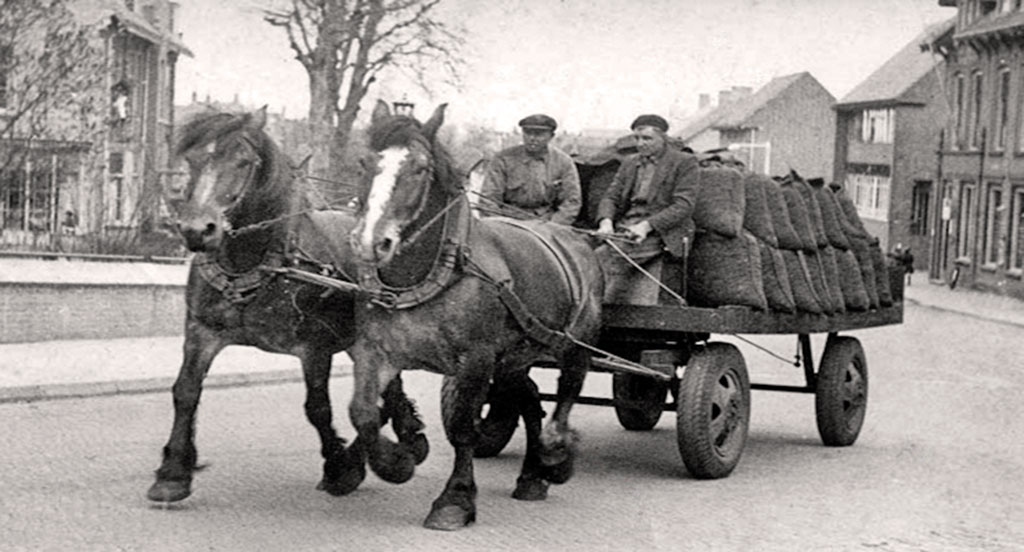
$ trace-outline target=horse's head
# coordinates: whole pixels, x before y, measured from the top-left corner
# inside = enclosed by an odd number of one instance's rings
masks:
[[[183,198],[177,205],[177,226],[191,251],[212,251],[219,248],[226,232],[274,215],[274,207],[267,204],[265,193],[271,184],[270,176],[276,169],[276,147],[262,129],[266,121],[266,113],[264,108],[250,114],[219,113],[198,117],[183,126],[175,154],[186,162],[189,176]]]
[[[364,179],[359,221],[351,235],[352,247],[361,260],[380,266],[385,265],[394,258],[413,223],[426,212],[433,183],[448,179],[441,173],[451,170],[447,159],[439,159],[440,152],[435,143],[437,130],[443,122],[446,104],[440,105],[428,121],[422,125],[410,117],[391,114],[386,103],[379,101],[373,112],[370,133],[371,158],[363,166],[367,169]],[[443,191],[438,188],[433,193]]]

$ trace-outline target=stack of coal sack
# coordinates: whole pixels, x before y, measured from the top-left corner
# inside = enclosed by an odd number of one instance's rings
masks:
[[[867,233],[852,202],[838,185],[826,186],[821,179],[805,180],[793,173],[784,178],[775,179],[745,171],[731,164],[712,161],[702,163],[700,190],[694,212],[695,236],[688,260],[687,300],[694,306],[711,307],[734,305],[787,313],[831,314],[862,311],[892,305],[886,262],[877,241]]]

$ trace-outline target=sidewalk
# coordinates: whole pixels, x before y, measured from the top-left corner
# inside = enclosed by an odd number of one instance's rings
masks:
[[[915,305],[943,311],[956,313],[973,318],[1016,326],[1024,329],[1024,301],[1004,296],[964,289],[950,290],[947,286],[930,283],[925,279],[905,288],[904,294],[907,309]]]
[[[132,393],[169,392],[182,361],[182,336],[169,337],[59,341],[10,344],[0,344],[0,403]],[[956,313],[969,317],[1024,328],[1024,301],[963,289],[951,290],[944,286],[921,282],[905,288],[906,309],[927,308]],[[205,388],[303,381],[300,364],[296,357],[266,353],[250,347],[230,346],[217,356],[204,383]],[[343,353],[335,356],[333,376],[350,375],[352,361]]]
[[[9,344],[0,344],[0,403],[130,393],[169,392],[182,362],[183,336],[134,338],[100,340],[75,340]],[[216,357],[204,382],[205,388],[302,381],[301,365],[297,357],[267,353],[251,347],[229,346]],[[351,361],[342,353],[335,356],[333,375],[350,374]]]

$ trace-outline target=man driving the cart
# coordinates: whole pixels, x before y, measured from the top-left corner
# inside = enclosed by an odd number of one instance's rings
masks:
[[[682,257],[688,233],[692,232],[691,218],[696,201],[699,183],[699,171],[697,159],[694,155],[670,147],[666,135],[669,125],[663,117],[652,113],[638,116],[632,123],[631,128],[638,152],[625,160],[619,168],[598,207],[599,234],[624,235],[629,240],[613,240],[601,246],[597,252],[605,268],[609,292],[614,293],[617,287],[614,281],[635,272],[633,265],[624,256],[641,266],[667,251],[677,257]]]

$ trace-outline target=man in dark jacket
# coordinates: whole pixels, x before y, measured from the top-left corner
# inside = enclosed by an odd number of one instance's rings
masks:
[[[598,207],[599,232],[611,234],[618,229],[635,238],[635,244],[627,244],[630,256],[641,263],[666,249],[678,257],[684,254],[683,243],[696,200],[699,183],[699,171],[696,156],[669,147],[666,135],[669,123],[657,115],[640,115],[631,126],[639,152],[623,162]]]

